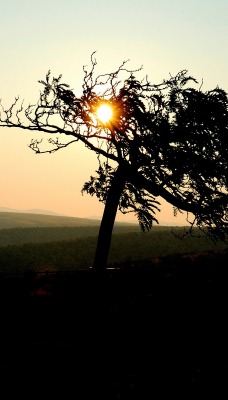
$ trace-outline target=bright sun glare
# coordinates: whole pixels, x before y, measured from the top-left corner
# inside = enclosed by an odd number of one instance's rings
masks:
[[[104,104],[100,106],[99,107],[97,111],[97,117],[104,123],[108,122],[112,117],[113,112],[111,106],[107,105],[108,104]]]

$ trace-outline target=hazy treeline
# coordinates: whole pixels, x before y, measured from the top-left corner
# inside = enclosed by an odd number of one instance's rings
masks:
[[[16,229],[8,230],[8,237],[2,229],[0,232],[1,243],[0,252],[0,272],[5,273],[18,273],[30,270],[42,271],[46,269],[59,271],[64,270],[72,271],[78,269],[90,268],[93,261],[96,246],[98,227],[88,227],[86,228],[46,228]],[[116,228],[113,237],[109,259],[109,265],[126,262],[133,263],[139,260],[144,260],[174,254],[180,254],[192,252],[200,252],[227,248],[227,244],[221,242],[216,245],[204,238],[200,238],[186,237],[182,240],[176,238],[172,233],[170,227],[154,227],[150,232],[142,233],[139,229],[130,231],[130,227]],[[7,240],[9,241],[12,236],[11,240],[18,243],[13,245],[6,245]],[[177,232],[184,228],[176,228]],[[3,245],[5,235],[5,245]]]
[[[62,227],[40,227],[22,228],[0,229],[0,246],[14,245],[28,243],[40,243],[57,241],[66,240],[70,240],[78,238],[83,238],[93,236],[98,236],[99,226],[95,225],[96,226],[84,226],[72,227],[68,226]],[[136,225],[116,225],[114,228],[114,233],[140,232],[140,228]]]

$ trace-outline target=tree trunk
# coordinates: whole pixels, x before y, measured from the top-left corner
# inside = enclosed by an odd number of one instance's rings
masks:
[[[99,231],[96,251],[93,265],[92,269],[99,271],[103,271],[106,269],[111,242],[112,237],[112,233],[117,211],[119,203],[120,197],[124,188],[125,183],[125,179],[124,168],[119,165],[112,180],[110,189],[109,189],[103,214]]]

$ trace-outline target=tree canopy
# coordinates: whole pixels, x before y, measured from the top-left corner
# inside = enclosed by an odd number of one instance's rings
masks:
[[[49,133],[48,146],[34,138],[28,146],[37,153],[54,152],[75,142],[80,141],[97,154],[99,163],[95,176],[91,176],[81,189],[92,195],[96,195],[100,201],[104,202],[107,218],[102,229],[107,231],[109,225],[111,234],[117,207],[124,213],[133,211],[137,216],[142,230],[149,230],[154,222],[158,223],[158,215],[161,208],[157,198],[161,197],[173,206],[174,213],[185,212],[194,217],[189,221],[190,231],[195,225],[206,235],[215,239],[225,239],[227,232],[227,199],[228,103],[228,94],[222,89],[217,87],[208,91],[203,91],[200,84],[184,70],[158,84],[151,84],[147,76],[143,80],[136,79],[140,69],[133,71],[127,69],[127,61],[123,62],[115,72],[96,76],[95,71],[97,63],[93,52],[90,67],[83,67],[84,75],[81,98],[76,96],[70,86],[62,82],[62,76],[55,78],[48,72],[45,79],[40,81],[42,88],[37,104],[25,106],[16,98],[10,108],[6,109],[1,105],[0,125]],[[104,121],[99,117],[98,109],[102,104],[111,107],[111,116]],[[62,134],[66,140],[60,140]]]

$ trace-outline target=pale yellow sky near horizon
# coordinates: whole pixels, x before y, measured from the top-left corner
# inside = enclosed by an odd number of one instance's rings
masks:
[[[152,83],[159,83],[171,73],[173,75],[185,68],[200,82],[203,78],[203,88],[207,90],[219,86],[228,91],[228,44],[228,0],[211,1],[207,0],[162,0],[158,1],[148,0],[117,0],[113,2],[86,0],[82,1],[70,0],[14,0],[0,1],[1,11],[0,20],[1,54],[0,95],[3,104],[10,105],[17,94],[27,103],[37,101],[40,87],[38,80],[43,79],[49,68],[54,75],[63,74],[63,80],[80,94],[83,75],[82,66],[90,64],[90,56],[93,51],[97,51],[97,73],[113,72],[124,60],[129,60],[129,68],[135,69],[143,65],[143,76],[147,75]],[[77,143],[54,154],[37,155],[28,148],[31,139],[37,136],[30,132],[0,128],[0,183],[1,191],[0,206],[19,209],[38,209],[51,210],[63,215],[83,217],[101,217],[104,205],[95,198],[81,194],[82,185],[94,172],[97,167],[96,155],[84,148],[82,144]],[[161,213],[156,216],[162,222],[185,223],[185,215],[175,219],[172,214],[172,207],[163,204]],[[126,221],[134,219],[132,215],[123,215],[119,213],[117,219]]]

